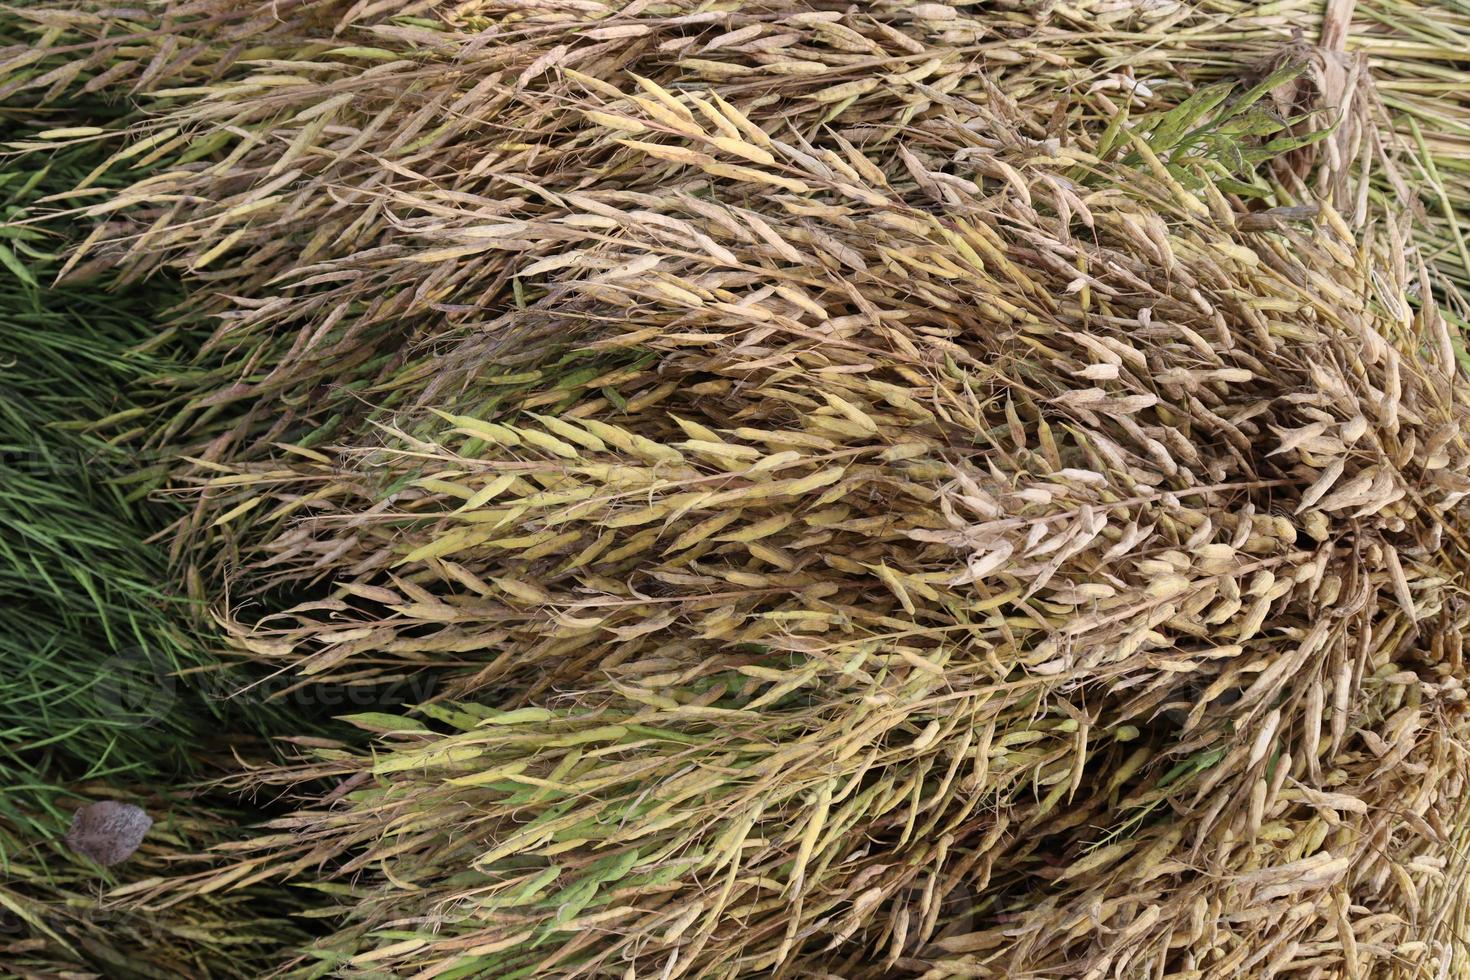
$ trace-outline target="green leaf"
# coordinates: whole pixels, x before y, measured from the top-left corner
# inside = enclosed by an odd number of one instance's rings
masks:
[[[1165,788],[1182,778],[1189,777],[1212,767],[1224,757],[1226,750],[1223,746],[1215,749],[1202,750],[1177,764],[1160,780],[1159,789]]]
[[[1333,128],[1329,127],[1299,136],[1292,136],[1282,137],[1269,141],[1262,147],[1262,151],[1272,156],[1278,155],[1319,142],[1331,135]]]
[[[1228,119],[1218,127],[1217,132],[1233,136],[1269,136],[1279,132],[1287,127],[1287,123],[1273,113],[1259,107],[1251,107],[1246,112]]]
[[[1129,103],[1125,100],[1120,110],[1113,115],[1099,140],[1096,156],[1105,161],[1114,150],[1125,142],[1123,133],[1129,114]]]
[[[4,265],[10,272],[28,286],[37,287],[37,282],[30,270],[23,264],[8,245],[0,242],[0,265]]]
[[[430,704],[421,706],[420,710],[430,717],[464,731],[471,730],[481,723],[480,719],[471,713],[447,706]]]
[[[1282,66],[1273,72],[1246,92],[1232,104],[1230,116],[1237,115],[1252,106],[1271,90],[1299,77],[1307,70],[1308,63],[1303,61]]]
[[[1164,114],[1147,138],[1148,145],[1161,156],[1181,142],[1185,133],[1199,121],[1205,118],[1227,99],[1232,87],[1230,83],[1221,82],[1201,88],[1178,106]]]
[[[341,720],[368,730],[403,731],[426,731],[425,727],[418,721],[401,716],[378,712],[367,712],[337,717]]]

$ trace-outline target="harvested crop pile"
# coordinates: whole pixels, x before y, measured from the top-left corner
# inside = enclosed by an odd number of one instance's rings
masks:
[[[1054,74],[1064,77],[1081,65],[1106,75],[1093,84],[1108,93],[1131,92],[1141,106],[1159,98],[1172,99],[1181,74],[1194,81],[1236,78],[1256,65],[1275,63],[1285,56],[1310,58],[1316,66],[1312,74],[1273,93],[1267,107],[1287,116],[1315,100],[1328,107],[1344,105],[1344,93],[1368,99],[1380,109],[1377,140],[1400,151],[1403,166],[1378,170],[1365,189],[1376,208],[1416,214],[1416,241],[1427,258],[1462,286],[1470,283],[1470,162],[1470,7],[1454,0],[1213,0],[1208,3],[1082,1],[1073,3],[1015,4],[1010,17],[1017,30],[1035,37],[1059,25],[1077,29],[1077,43],[1043,47],[1060,55]],[[1374,82],[1372,91],[1356,93],[1353,72],[1365,67]]]
[[[714,8],[568,3],[278,7],[267,23],[205,3],[158,23],[70,20],[48,40],[80,79],[136,83],[160,104],[129,146],[162,171],[80,212],[115,222],[75,257],[140,276],[158,266],[184,270],[219,327],[151,437],[194,504],[172,534],[177,570],[243,659],[308,689],[324,680],[370,690],[420,677],[440,684],[432,704],[349,716],[374,746],[301,738],[295,759],[243,767],[232,786],[294,794],[300,809],[220,854],[220,866],[177,873],[131,893],[152,908],[273,880],[312,881],[335,899],[329,932],[290,962],[304,974],[467,976],[1403,978],[1454,974],[1466,962],[1464,632],[1470,393],[1418,224],[1369,192],[1402,172],[1364,73],[1300,45],[1225,82],[1194,85],[1128,111],[1107,95],[1109,45],[1194,22],[1180,5],[1138,4],[1090,33],[1014,7],[883,4],[859,11],[780,2]]]
[[[1429,219],[1418,224],[1418,239],[1425,254],[1463,287],[1470,283],[1470,250],[1465,237],[1470,231],[1470,88],[1465,84],[1470,64],[1470,6],[1433,0],[1360,0],[1356,3],[1333,2],[1323,40],[1365,58],[1376,80],[1374,91],[1391,117],[1398,141],[1411,150],[1412,161],[1402,180],[1382,183],[1383,202],[1393,208],[1417,193]],[[1282,12],[1300,27],[1310,30],[1291,10]],[[1312,4],[1303,4],[1301,12],[1310,16]]]

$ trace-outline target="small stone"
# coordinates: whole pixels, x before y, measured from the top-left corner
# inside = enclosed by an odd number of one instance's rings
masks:
[[[111,801],[100,801],[81,808],[74,814],[65,841],[72,849],[104,866],[116,865],[131,856],[139,847],[152,822],[146,812],[136,805]]]

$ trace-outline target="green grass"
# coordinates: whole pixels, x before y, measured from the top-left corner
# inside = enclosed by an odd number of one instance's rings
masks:
[[[147,282],[113,291],[105,279],[54,287],[44,284],[59,265],[53,253],[60,244],[32,226],[10,227],[10,254],[23,266],[0,273],[0,447],[6,476],[0,498],[0,590],[8,599],[0,609],[0,655],[10,667],[0,678],[0,764],[81,779],[112,773],[170,773],[186,766],[187,749],[211,715],[210,702],[176,672],[208,663],[211,655],[179,626],[190,619],[180,600],[169,595],[162,550],[144,540],[164,523],[158,506],[146,497],[156,477],[129,441],[130,418],[144,412],[129,399],[129,389],[168,366],[163,355],[137,349],[155,338],[162,315],[181,295],[172,281]],[[23,219],[41,195],[78,179],[90,156],[72,149],[32,176],[28,159],[0,178],[4,220]],[[113,443],[93,434],[99,420],[108,420]]]
[[[174,509],[152,496],[164,470],[139,443],[152,407],[151,379],[175,369],[174,353],[187,350],[187,337],[161,327],[184,292],[167,277],[122,286],[105,274],[55,286],[62,253],[82,228],[43,222],[47,195],[72,187],[106,154],[105,146],[82,146],[0,159],[0,596],[0,880],[0,975],[62,976],[84,967],[106,977],[259,976],[300,933],[286,917],[296,905],[282,888],[255,888],[163,907],[132,907],[112,892],[145,879],[203,866],[193,854],[236,837],[256,816],[189,787],[226,748],[213,733],[234,731],[243,745],[275,709],[219,702],[218,657],[191,629],[198,616],[171,588],[164,549],[148,539],[166,525]],[[134,802],[155,820],[139,852],[114,869],[103,869],[71,851],[62,840],[74,809],[104,797]],[[77,110],[92,119],[96,107]]]

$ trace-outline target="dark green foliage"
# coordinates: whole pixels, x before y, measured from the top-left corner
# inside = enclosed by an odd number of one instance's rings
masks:
[[[190,629],[194,612],[171,593],[163,548],[147,540],[165,526],[173,509],[154,494],[163,470],[138,447],[150,413],[158,410],[151,379],[175,369],[170,356],[189,347],[175,329],[163,329],[183,291],[163,277],[119,287],[110,276],[54,285],[64,250],[86,228],[47,221],[47,195],[72,188],[111,150],[101,143],[5,157],[0,165],[0,601],[0,899],[0,976],[259,977],[282,948],[299,942],[289,896],[279,888],[252,888],[163,907],[133,907],[114,892],[142,879],[204,867],[190,855],[234,837],[254,818],[186,788],[201,774],[215,730],[257,731],[262,706],[224,704],[217,656]],[[63,840],[75,809],[102,798],[141,806],[153,821],[138,852],[109,870],[72,851]],[[10,118],[10,135],[36,127]],[[97,118],[95,106],[72,109],[84,118]]]
[[[127,771],[167,773],[182,767],[189,738],[201,733],[210,703],[175,672],[208,662],[204,650],[179,630],[186,611],[166,593],[164,556],[144,539],[162,524],[157,504],[146,499],[153,478],[127,440],[130,417],[141,415],[128,390],[167,366],[162,354],[137,349],[157,337],[157,325],[180,294],[173,283],[158,280],[111,292],[105,280],[50,287],[57,263],[51,252],[62,243],[23,222],[44,193],[74,184],[96,155],[73,149],[32,174],[36,160],[22,157],[0,181],[17,269],[0,273],[0,447],[4,468],[0,507],[0,653],[10,668],[0,680],[0,764],[75,778]],[[99,420],[109,420],[114,443],[94,434]]]

